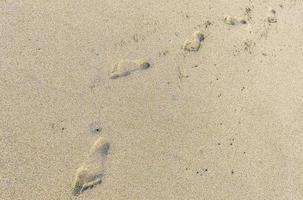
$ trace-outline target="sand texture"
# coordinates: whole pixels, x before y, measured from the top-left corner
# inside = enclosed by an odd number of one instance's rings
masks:
[[[0,170],[0,200],[228,200],[303,200],[303,0],[82,0],[75,1],[61,0],[0,0],[0,145],[1,149]]]

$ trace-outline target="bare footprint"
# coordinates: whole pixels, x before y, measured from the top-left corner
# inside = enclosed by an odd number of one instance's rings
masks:
[[[132,73],[132,72],[146,69],[150,67],[150,63],[143,59],[140,59],[136,60],[123,60],[113,66],[110,76],[111,79],[115,79],[121,77],[126,76]]]
[[[198,51],[200,49],[201,43],[204,39],[204,34],[202,32],[198,31],[194,32],[191,38],[185,41],[183,45],[183,49],[186,51]]]
[[[270,23],[277,23],[276,11],[274,9],[270,8],[269,11],[268,18],[267,16],[267,21]]]
[[[110,144],[107,140],[102,137],[100,137],[94,144],[91,148],[87,159],[81,166],[77,169],[75,178],[74,187],[72,193],[74,196],[78,196],[86,190],[92,188],[98,184],[102,183],[102,178],[104,175],[104,166],[110,146]]]
[[[234,17],[228,15],[226,16],[225,16],[223,21],[225,21],[223,22],[229,25],[234,25],[243,24],[247,24],[247,22],[244,18]]]

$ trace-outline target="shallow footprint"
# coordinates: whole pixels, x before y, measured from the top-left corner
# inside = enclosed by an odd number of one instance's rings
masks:
[[[94,144],[91,148],[87,159],[81,166],[77,169],[75,178],[74,187],[72,193],[74,196],[78,196],[86,190],[92,188],[98,184],[102,183],[102,178],[104,175],[104,166],[110,146],[110,144],[107,140],[102,137],[100,137]]]
[[[123,60],[113,66],[110,76],[111,79],[115,79],[121,77],[126,76],[132,73],[132,72],[146,69],[150,67],[150,63],[143,59],[140,59],[136,60]]]
[[[201,43],[204,39],[204,36],[202,32],[198,31],[194,32],[191,38],[185,41],[183,45],[183,49],[186,51],[198,51],[200,49]]]
[[[229,25],[234,25],[243,24],[247,24],[247,21],[246,20],[242,18],[234,17],[228,15],[226,16],[225,16],[223,21],[225,21],[223,22]]]
[[[269,13],[267,19],[268,22],[271,23],[277,23],[276,11],[274,10],[275,9],[269,8]]]

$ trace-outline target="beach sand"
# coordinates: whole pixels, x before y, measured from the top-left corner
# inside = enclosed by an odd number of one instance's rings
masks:
[[[68,200],[72,199],[91,200],[246,200],[303,200],[303,48],[303,3],[299,0],[223,0],[219,1],[203,0],[123,0],[82,0],[78,1],[56,0],[0,0],[0,145],[1,149],[0,170],[0,200]]]

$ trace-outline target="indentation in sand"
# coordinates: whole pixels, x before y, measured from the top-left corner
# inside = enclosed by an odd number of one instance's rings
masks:
[[[78,196],[86,190],[94,187],[102,182],[102,178],[104,175],[104,166],[108,153],[110,147],[110,143],[105,139],[101,136],[94,144],[91,148],[86,161],[77,169],[75,178],[74,187],[72,193],[74,196]]]
[[[274,9],[270,8],[269,11],[268,18],[267,16],[267,21],[270,23],[277,23],[276,11]]]
[[[114,65],[111,71],[110,76],[111,79],[115,79],[121,77],[129,75],[133,72],[135,71],[139,71],[144,70],[150,67],[150,63],[148,62],[144,59],[140,59],[136,60],[123,60],[118,63]]]
[[[204,39],[204,35],[201,31],[198,31],[194,32],[190,39],[188,39],[184,42],[183,47],[184,50],[187,51],[198,51],[200,49],[201,43]]]
[[[228,16],[225,16],[223,21],[225,21],[223,22],[229,25],[234,25],[243,24],[247,24],[247,21],[243,18],[235,17],[227,15]]]

